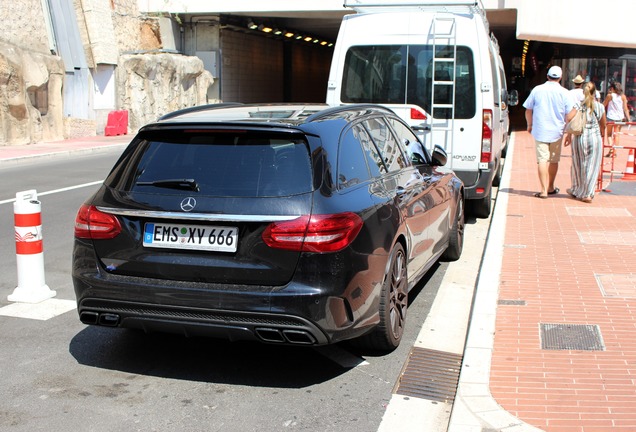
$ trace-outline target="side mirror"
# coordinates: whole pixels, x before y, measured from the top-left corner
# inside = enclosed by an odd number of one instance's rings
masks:
[[[446,165],[447,161],[447,157],[448,157],[446,152],[441,146],[437,145],[435,145],[432,152],[432,165],[435,166],[442,166]]]
[[[426,159],[424,155],[425,152],[420,142],[418,141],[410,143],[408,139],[404,139],[404,143],[411,161],[415,165],[420,165],[426,163]]]
[[[508,102],[509,106],[514,106],[518,105],[519,101],[519,95],[517,90],[511,90],[509,93],[508,98]]]

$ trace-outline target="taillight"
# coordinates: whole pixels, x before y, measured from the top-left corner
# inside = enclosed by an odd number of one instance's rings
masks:
[[[482,142],[481,152],[481,156],[480,161],[486,163],[491,162],[492,152],[492,110],[483,110]]]
[[[95,239],[110,239],[116,237],[121,231],[121,226],[117,218],[113,215],[101,212],[94,206],[82,205],[77,213],[75,221],[74,234],[76,238]]]
[[[427,115],[422,111],[415,108],[411,108],[410,111],[410,118],[413,120],[425,120],[427,119]]]
[[[315,252],[319,253],[339,251],[350,245],[361,229],[363,221],[357,214],[349,212],[336,214],[305,216],[289,221],[271,223],[262,234],[262,238],[267,245],[273,248],[307,252]]]

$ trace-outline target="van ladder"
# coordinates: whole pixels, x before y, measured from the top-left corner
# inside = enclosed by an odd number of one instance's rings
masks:
[[[439,135],[443,136],[443,147],[449,153],[453,154],[453,144],[455,108],[456,58],[457,54],[456,23],[454,16],[437,16],[433,19],[432,26],[433,49],[432,70],[431,107],[431,134],[432,140],[439,139]],[[449,94],[449,100],[440,103],[435,101],[437,94]],[[449,115],[436,119],[436,110],[449,110]],[[451,48],[451,56],[448,55],[448,48]],[[432,141],[431,147],[438,142]],[[441,72],[447,72],[446,76],[441,74]]]

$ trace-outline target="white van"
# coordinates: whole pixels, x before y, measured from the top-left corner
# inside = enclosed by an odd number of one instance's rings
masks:
[[[488,217],[491,211],[491,187],[499,184],[509,133],[508,106],[517,103],[516,98],[508,95],[504,71],[497,42],[490,34],[485,11],[480,1],[441,0],[437,1],[398,0],[399,4],[386,0],[345,0],[345,6],[353,8],[357,13],[344,16],[342,21],[331,65],[326,102],[331,105],[355,103],[376,103],[390,107],[416,130],[429,151],[436,144],[442,146],[448,154],[448,165],[464,181],[466,197],[475,217]]]

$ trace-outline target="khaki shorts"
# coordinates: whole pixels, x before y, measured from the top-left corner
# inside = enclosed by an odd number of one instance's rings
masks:
[[[550,143],[535,141],[536,147],[536,155],[538,163],[546,162],[551,163],[558,163],[560,159],[561,151],[562,138],[554,142]]]

